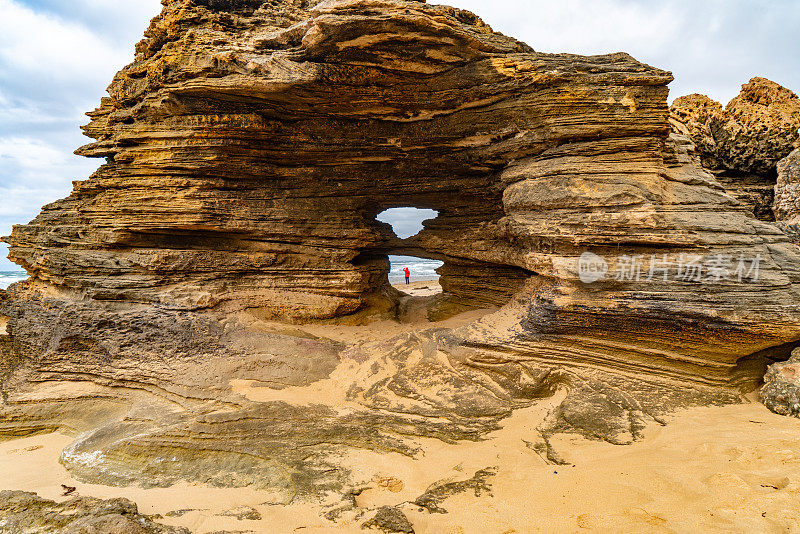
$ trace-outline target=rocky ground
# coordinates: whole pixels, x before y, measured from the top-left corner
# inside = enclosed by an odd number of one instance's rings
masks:
[[[298,496],[287,502],[284,495],[251,487],[224,488],[198,483],[178,483],[166,488],[119,487],[88,483],[76,478],[58,459],[75,437],[61,433],[33,436],[0,444],[0,487],[39,493],[40,497],[68,503],[61,484],[77,488],[75,495],[107,499],[124,498],[136,503],[149,522],[187,528],[193,533],[230,532],[364,532],[362,525],[373,524],[375,532],[395,531],[379,525],[410,525],[414,533],[423,533],[646,532],[792,532],[800,522],[800,420],[774,415],[759,403],[749,402],[736,405],[681,410],[644,430],[642,440],[622,447],[570,434],[553,435],[549,442],[561,456],[558,464],[548,459],[536,430],[547,412],[541,406],[518,411],[481,441],[452,443],[424,439],[413,456],[395,452],[349,452],[338,460],[352,469],[354,486],[347,494],[332,492],[322,501]],[[11,505],[22,497],[6,495],[0,511],[0,532],[18,532],[7,527],[38,514],[37,509]],[[302,403],[326,401],[318,392],[285,391],[286,401]],[[383,508],[392,508],[387,524],[373,521]],[[48,505],[47,509],[71,510],[75,505]],[[260,392],[246,391],[257,399]],[[103,515],[115,509],[105,507]]]
[[[408,284],[400,283],[393,286],[396,289],[413,297],[429,297],[441,293],[442,291],[441,285],[436,281],[418,281]]]

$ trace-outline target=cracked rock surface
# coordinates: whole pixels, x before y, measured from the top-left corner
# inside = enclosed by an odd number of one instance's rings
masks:
[[[12,534],[71,534],[75,533],[100,534],[190,534],[188,529],[161,525],[138,513],[136,504],[125,499],[114,499],[104,500],[88,497],[78,497],[59,503],[42,498],[33,493],[17,491],[1,491],[0,496],[0,532]]]

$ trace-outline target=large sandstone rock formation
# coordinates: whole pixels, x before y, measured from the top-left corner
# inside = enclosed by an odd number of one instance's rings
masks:
[[[615,443],[630,443],[674,405],[736,401],[739,387],[754,387],[771,358],[784,358],[800,339],[800,250],[776,226],[758,220],[701,166],[688,137],[671,133],[666,102],[671,75],[621,54],[589,57],[542,53],[493,31],[471,12],[402,0],[256,1],[165,0],[131,63],[119,73],[85,131],[94,141],[78,153],[107,160],[94,175],[10,236],[11,258],[28,270],[32,278],[1,296],[8,334],[3,340],[1,435],[19,436],[62,428],[82,434],[61,458],[77,477],[107,483],[165,485],[180,480],[271,487],[286,496],[341,488],[349,475],[331,456],[352,447],[415,454],[414,435],[448,440],[477,439],[517,408],[550,401],[550,415],[532,438],[552,461],[560,461],[547,440],[554,431],[573,431]],[[461,310],[503,306],[477,321],[348,345],[282,322],[364,322],[394,313],[398,296],[386,281],[390,252],[440,259],[444,297],[432,305],[429,316],[441,320]],[[374,216],[395,205],[433,208],[440,213],[418,236],[401,240]],[[280,390],[324,387],[336,390],[340,404],[286,402]],[[270,393],[242,395],[243,379]]]

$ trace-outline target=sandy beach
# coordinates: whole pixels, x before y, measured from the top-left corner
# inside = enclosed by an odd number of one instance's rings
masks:
[[[800,521],[800,421],[775,415],[758,403],[693,409],[674,414],[667,426],[648,428],[645,441],[622,447],[565,435],[558,445],[572,465],[549,465],[519,437],[535,426],[543,414],[541,407],[519,411],[485,441],[451,445],[428,440],[418,458],[368,452],[343,459],[363,477],[366,488],[357,498],[359,506],[367,509],[398,504],[412,523],[416,534],[429,533],[635,532],[796,532]],[[125,497],[137,503],[141,513],[158,516],[161,523],[188,527],[192,532],[207,533],[223,530],[239,532],[361,532],[360,517],[342,517],[336,525],[322,517],[323,505],[297,502],[284,506],[273,503],[271,494],[248,489],[224,489],[184,483],[168,488],[142,489],[84,484],[76,480],[58,463],[59,454],[73,439],[63,434],[47,434],[0,443],[0,489],[20,489],[39,493],[43,497],[61,500],[61,484],[77,487],[77,493],[105,498]],[[447,514],[430,514],[409,503],[435,482],[469,480],[477,470],[495,468],[497,473],[486,481],[490,491],[465,491],[442,502]],[[252,507],[262,519],[237,519],[234,515]]]
[[[247,488],[223,488],[184,482],[165,488],[115,487],[77,481],[59,462],[59,457],[77,436],[60,433],[37,435],[0,443],[0,489],[32,491],[47,499],[64,501],[61,484],[78,488],[75,494],[103,498],[125,497],[137,503],[140,512],[163,524],[185,527],[198,534],[217,532],[268,533],[358,533],[365,520],[383,505],[402,509],[417,534],[484,534],[600,532],[797,532],[800,524],[800,420],[772,414],[752,396],[741,404],[687,409],[671,414],[666,425],[650,424],[643,440],[623,447],[570,434],[554,435],[549,441],[568,465],[554,465],[530,443],[548,412],[562,400],[565,392],[557,392],[550,400],[516,411],[483,440],[449,443],[429,438],[418,438],[419,452],[412,457],[397,453],[359,450],[342,453],[338,461],[352,472],[356,486],[362,488],[351,506],[341,510],[341,495],[331,494],[328,499],[282,501],[273,493]],[[303,386],[273,389],[245,378],[231,381],[233,392],[259,404],[278,401],[304,406],[326,405],[342,413],[359,408],[346,398],[347,389],[370,365],[342,362],[328,378]],[[320,325],[289,326],[278,323],[260,322],[258,329],[308,338],[326,338],[351,345],[380,340],[430,327],[455,328],[478,319],[492,310],[476,310],[433,324],[420,316],[411,322],[381,321],[368,326]],[[461,488],[438,504],[447,513],[434,513],[413,503],[422,495],[452,482]],[[431,296],[441,290],[435,281],[395,286],[413,297]],[[324,516],[339,509],[335,523]]]
[[[423,297],[430,296],[441,293],[442,289],[438,281],[439,280],[429,280],[427,281],[415,281],[408,284],[403,283],[393,284],[394,288],[413,297]]]

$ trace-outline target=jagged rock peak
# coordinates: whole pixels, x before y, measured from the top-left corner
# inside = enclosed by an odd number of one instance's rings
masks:
[[[794,92],[765,78],[755,77],[742,87],[741,93],[724,106],[704,95],[694,94],[677,98],[670,109],[673,122],[684,125],[675,127],[690,135],[698,148],[704,165],[713,170],[723,170],[760,175],[774,174],[777,162],[785,157],[797,146],[800,139],[800,100]]]

